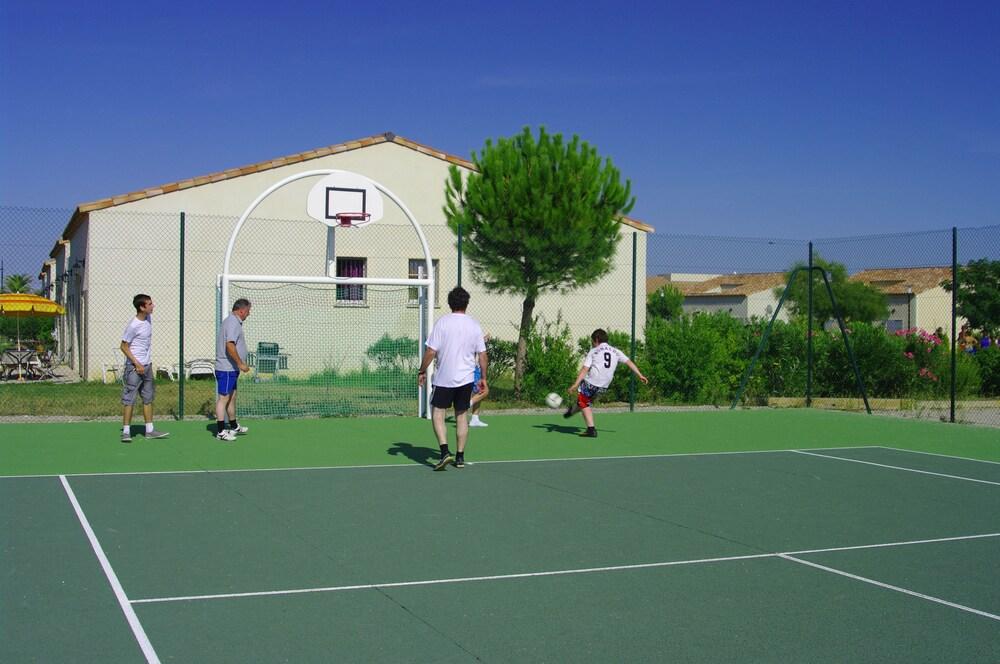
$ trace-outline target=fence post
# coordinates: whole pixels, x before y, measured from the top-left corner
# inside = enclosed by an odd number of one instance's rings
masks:
[[[177,418],[183,421],[185,414],[185,387],[184,354],[185,292],[185,212],[181,211],[180,215],[179,250],[179,336],[178,347],[179,351],[178,360],[178,409]]]
[[[959,286],[957,246],[957,227],[952,227],[952,257],[951,322],[951,370],[950,393],[950,422],[955,423],[956,400],[957,340],[956,322],[957,318],[957,298]]]
[[[806,396],[805,404],[807,408],[811,407],[811,395],[813,360],[813,271],[814,263],[813,244],[810,240],[808,244],[808,306],[807,317],[808,321],[807,326],[807,373]]]
[[[637,232],[633,230],[632,241],[632,296],[631,319],[631,343],[630,358],[635,362],[636,348],[636,328],[637,306]],[[635,407],[636,381],[636,377],[634,373],[630,372],[630,381],[629,396],[630,412],[634,412]]]

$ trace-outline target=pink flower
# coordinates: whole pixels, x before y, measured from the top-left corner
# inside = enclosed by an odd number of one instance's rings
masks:
[[[908,359],[912,359],[914,358],[914,354],[911,352],[907,351],[905,352],[904,353],[904,357],[905,355]]]

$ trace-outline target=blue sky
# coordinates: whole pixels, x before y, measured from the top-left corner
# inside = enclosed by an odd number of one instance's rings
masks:
[[[512,135],[527,125],[580,136],[609,156],[632,183],[637,202],[632,214],[662,232],[803,239],[1000,224],[1000,3],[844,2],[735,3],[608,2],[268,2],[76,3],[44,2],[5,2],[0,10],[0,206],[73,208],[78,203],[388,131],[467,158],[490,137]]]

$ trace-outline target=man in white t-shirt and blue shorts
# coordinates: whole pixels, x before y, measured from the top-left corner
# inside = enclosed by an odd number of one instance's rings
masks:
[[[435,324],[426,342],[426,349],[418,373],[418,385],[424,386],[427,370],[433,360],[437,360],[432,380],[433,392],[431,401],[433,429],[440,445],[441,456],[434,469],[438,471],[446,469],[452,463],[458,468],[464,468],[464,453],[468,432],[467,412],[470,405],[477,364],[481,372],[478,384],[480,392],[488,390],[486,382],[487,357],[483,332],[478,322],[466,314],[470,294],[459,286],[448,293],[448,303],[452,313],[442,316]],[[456,456],[452,456],[448,447],[445,419],[448,408],[454,408],[457,434]]]
[[[586,431],[580,435],[586,437],[597,437],[592,408],[594,401],[607,390],[613,380],[615,371],[620,362],[625,363],[634,374],[644,383],[649,383],[647,379],[638,368],[623,352],[609,344],[607,332],[602,329],[596,329],[591,336],[592,348],[584,359],[583,365],[574,383],[568,389],[569,394],[576,392],[576,402],[570,405],[563,417],[568,418],[576,413],[582,411],[587,427]]]
[[[152,322],[151,315],[155,306],[151,297],[145,294],[137,294],[132,301],[137,314],[128,324],[122,336],[120,348],[125,357],[122,397],[123,411],[123,424],[121,440],[124,444],[132,442],[131,425],[133,410],[137,397],[142,399],[145,426],[145,435],[147,439],[166,438],[169,434],[155,430],[153,423],[153,402],[155,394],[154,375],[151,356]]]

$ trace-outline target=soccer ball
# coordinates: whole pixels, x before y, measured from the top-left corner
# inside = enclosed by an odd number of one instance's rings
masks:
[[[546,403],[550,408],[554,409],[558,409],[562,404],[563,400],[561,396],[554,392],[548,394],[545,399]]]

